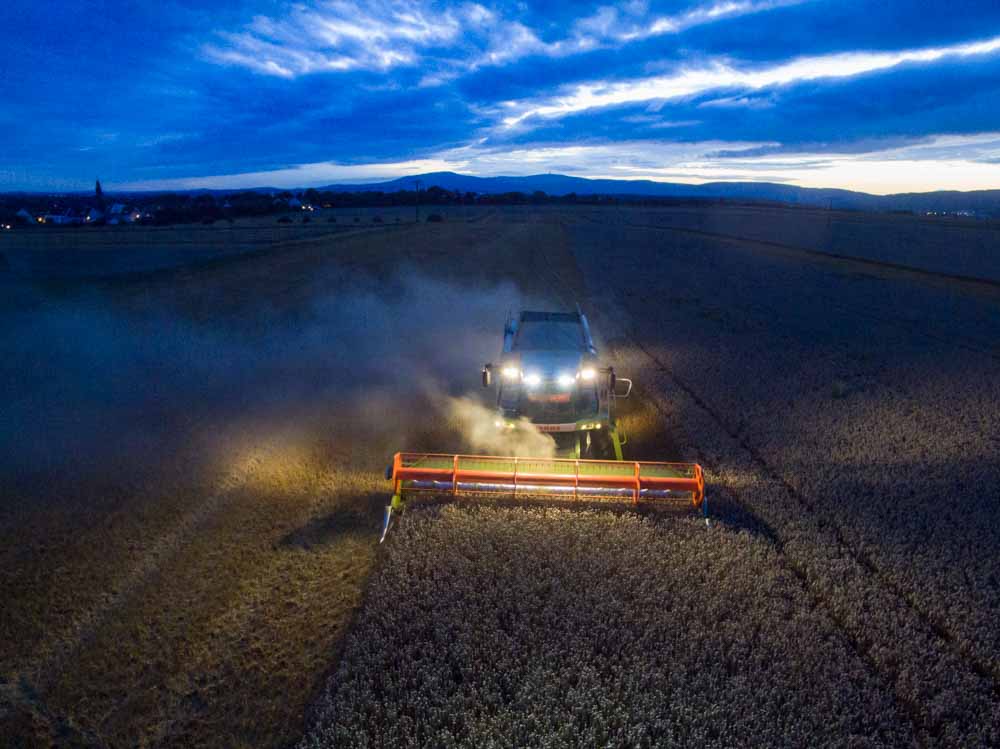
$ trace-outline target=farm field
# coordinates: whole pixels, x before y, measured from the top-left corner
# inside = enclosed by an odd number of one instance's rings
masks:
[[[506,208],[447,218],[443,224],[392,224],[274,240],[261,235],[252,249],[147,268],[53,279],[7,272],[3,284],[0,380],[6,394],[0,454],[0,742],[9,745],[185,746],[660,745],[986,746],[1000,743],[1000,506],[1000,287],[937,274],[945,245],[970,261],[960,274],[992,279],[985,234],[908,217],[873,217],[833,214],[828,232],[805,212],[778,210],[741,223],[737,211],[622,208]],[[432,506],[408,512],[381,548],[376,544],[386,487],[381,470],[395,449],[471,450],[469,421],[479,417],[479,366],[495,356],[504,314],[522,304],[556,308],[580,301],[617,370],[639,385],[623,418],[633,459],[699,460],[706,467],[714,526],[682,512],[645,514],[484,506]],[[915,245],[918,273],[892,268],[901,258],[880,248]],[[847,223],[875,249],[856,241],[857,261],[841,257]],[[120,248],[154,241],[121,233]]]
[[[0,233],[0,268],[19,277],[45,280],[96,279],[146,273],[219,261],[228,257],[269,251],[298,243],[313,243],[342,234],[374,228],[384,229],[415,222],[414,207],[357,207],[239,218],[231,222],[220,219],[211,225],[189,224],[170,226],[112,226],[77,228],[31,227]],[[490,211],[475,207],[424,207],[422,218],[433,212],[452,220],[476,221]]]
[[[1000,222],[953,218],[919,217],[902,214],[875,214],[856,212],[819,210],[803,207],[737,205],[706,208],[682,206],[663,209],[628,208],[618,211],[599,210],[588,215],[603,224],[620,223],[636,228],[656,228],[672,231],[674,235],[703,236],[725,239],[741,239],[816,251],[851,258],[905,266],[940,274],[1000,281]]]

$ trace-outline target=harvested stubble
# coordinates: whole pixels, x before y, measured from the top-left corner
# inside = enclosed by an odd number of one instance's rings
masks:
[[[449,505],[411,510],[395,531],[347,644],[344,659],[318,706],[315,726],[301,746],[655,746],[675,743],[708,746],[891,746],[913,744],[909,723],[893,703],[890,690],[869,670],[824,615],[813,609],[796,580],[777,563],[770,543],[747,531],[707,530],[695,518],[670,514],[664,519],[606,511]]]

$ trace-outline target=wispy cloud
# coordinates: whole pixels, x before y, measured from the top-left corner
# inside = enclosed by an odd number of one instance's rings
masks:
[[[295,5],[282,17],[256,16],[248,26],[236,33],[220,31],[216,40],[204,46],[204,52],[210,60],[243,66],[262,73],[288,78],[309,73],[357,70],[386,70],[397,66],[416,63],[423,50],[455,41],[468,21],[475,22],[481,12],[480,6],[471,5],[435,12],[429,3],[418,0],[395,0],[360,3],[353,0],[331,0],[314,5]]]
[[[322,72],[383,71],[398,67],[430,64],[423,77],[424,85],[442,82],[485,65],[499,65],[533,54],[557,54],[564,45],[543,42],[530,27],[477,3],[465,3],[442,9],[429,0],[379,0],[365,3],[354,0],[328,0],[319,3],[294,5],[283,16],[258,16],[240,32],[218,31],[215,40],[202,47],[209,60],[245,67],[260,73],[289,78]]]
[[[810,0],[724,0],[695,7],[683,13],[671,15],[650,14],[646,2],[631,2],[614,6],[602,6],[591,15],[581,19],[574,24],[575,37],[579,39],[589,39],[593,44],[609,40],[628,42],[679,32],[692,27],[735,17],[771,10],[776,8],[800,4]]]
[[[888,69],[908,63],[931,63],[950,57],[958,58],[990,54],[1000,50],[1000,36],[984,40],[950,46],[883,52],[850,52],[801,58],[765,68],[747,69],[719,61],[702,68],[685,69],[673,74],[608,83],[604,81],[574,85],[564,94],[523,101],[509,101],[503,105],[509,114],[503,117],[505,127],[515,127],[530,118],[557,118],[595,108],[678,99],[721,89],[754,90],[826,78],[844,78]]]
[[[467,162],[436,158],[430,158],[360,164],[346,164],[329,161],[301,164],[272,170],[182,178],[159,179],[135,181],[116,185],[117,189],[146,190],[235,189],[258,187],[290,188],[308,186],[317,186],[337,182],[348,183],[380,181],[437,171],[452,171],[467,167]]]
[[[499,66],[533,55],[561,57],[624,44],[666,34],[674,34],[691,27],[805,2],[809,0],[725,0],[697,6],[677,16],[651,13],[646,2],[634,1],[618,6],[604,6],[572,22],[567,36],[543,40],[538,31],[517,17],[477,3],[466,3],[441,10],[428,0],[380,0],[363,3],[356,0],[327,0],[318,3],[293,5],[281,16],[257,16],[239,32],[220,30],[213,41],[202,47],[209,61],[245,67],[259,73],[288,78],[314,73],[359,70],[383,71],[400,66],[416,66],[429,59],[435,64],[421,79],[423,85],[436,85],[485,66]]]

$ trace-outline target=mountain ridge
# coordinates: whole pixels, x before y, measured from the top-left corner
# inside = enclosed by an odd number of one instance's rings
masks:
[[[437,186],[443,189],[490,194],[513,192],[531,193],[539,190],[556,197],[574,193],[581,195],[604,195],[626,197],[690,198],[754,200],[839,209],[937,211],[945,212],[968,211],[1000,215],[1000,189],[993,190],[916,192],[880,195],[837,188],[813,188],[769,182],[715,182],[694,184],[633,180],[595,179],[558,174],[482,177],[451,172],[433,172],[379,182],[332,184],[316,189],[336,191],[376,191],[389,192],[414,189],[416,179],[421,181],[421,189]]]
[[[439,171],[375,182],[334,183],[313,188],[319,190],[350,192],[391,192],[413,189],[419,179],[422,191],[435,186],[448,190],[493,195],[511,192],[532,193],[540,190],[551,196],[563,196],[573,193],[582,196],[600,195],[625,198],[664,198],[750,201],[846,210],[934,212],[954,214],[964,212],[978,216],[1000,217],[1000,189],[966,191],[948,190],[880,195],[838,188],[815,188],[772,182],[724,181],[695,184],[641,180],[596,179],[553,173],[518,176],[502,176],[483,177],[447,171]],[[241,192],[275,193],[309,189],[305,187],[287,188],[262,186],[251,188],[168,190],[105,190],[105,195],[144,196],[169,193],[226,195]],[[3,193],[8,196],[47,194],[18,191]],[[49,194],[82,195],[84,191]]]

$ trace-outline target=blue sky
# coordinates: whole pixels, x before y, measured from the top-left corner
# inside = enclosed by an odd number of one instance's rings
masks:
[[[826,0],[688,0],[684,2],[391,2],[251,0],[39,3],[8,0],[0,10],[0,154],[0,189],[86,189],[98,175],[111,188],[298,186],[382,179],[441,169],[481,175],[559,172],[582,176],[673,181],[759,180],[877,192],[1000,188],[1000,2],[964,0],[945,2]]]

